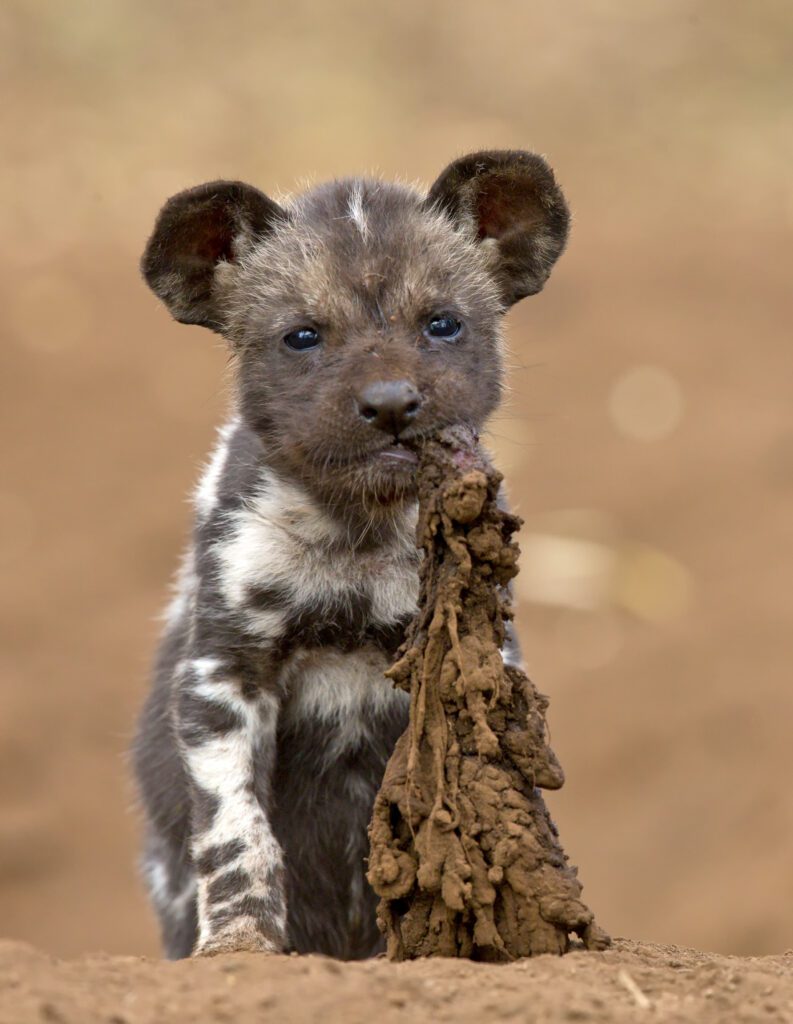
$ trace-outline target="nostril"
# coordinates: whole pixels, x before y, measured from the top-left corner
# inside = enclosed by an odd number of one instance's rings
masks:
[[[355,394],[358,413],[362,420],[373,427],[397,436],[408,424],[414,420],[422,405],[422,397],[408,380],[386,380],[370,382]]]

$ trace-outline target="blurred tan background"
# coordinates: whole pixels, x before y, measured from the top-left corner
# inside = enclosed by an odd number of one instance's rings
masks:
[[[227,402],[226,356],[216,335],[174,324],[137,277],[137,260],[161,201],[183,187],[220,176],[241,177],[273,192],[325,177],[367,171],[429,183],[453,156],[480,147],[527,147],[548,154],[576,212],[571,245],[543,294],[519,305],[509,317],[511,398],[490,436],[526,524],[518,623],[534,679],[550,695],[553,742],[569,781],[549,802],[599,920],[615,934],[754,955],[793,947],[793,379],[790,239],[793,226],[793,6],[786,0],[540,0],[432,0],[259,3],[8,0],[0,7],[2,384],[0,740],[0,932],[66,955],[89,950],[155,954],[156,932],[135,871],[137,821],[125,755],[158,630],[157,617],[190,520],[186,500]]]

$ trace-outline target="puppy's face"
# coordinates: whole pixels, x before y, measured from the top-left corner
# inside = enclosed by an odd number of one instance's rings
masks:
[[[539,158],[520,153],[476,154],[450,165],[426,197],[410,189],[374,181],[352,180],[323,185],[280,207],[249,186],[220,182],[177,195],[163,210],[143,260],[144,275],[179,320],[201,323],[225,334],[235,353],[240,412],[261,437],[273,466],[298,479],[330,504],[362,503],[369,512],[390,507],[412,493],[416,459],[410,445],[425,434],[455,422],[479,428],[498,403],[502,374],[500,320],[507,305],[540,289],[565,243],[568,220],[566,205],[546,165]]]
[[[243,416],[263,436],[270,454],[316,489],[344,499],[353,494],[387,504],[411,486],[416,463],[409,443],[426,432],[455,421],[480,426],[498,401],[501,373],[499,328],[502,306],[485,251],[442,214],[428,210],[416,193],[390,185],[356,181],[323,186],[287,207],[288,216],[232,270],[226,266],[227,333],[238,352],[238,381]]]

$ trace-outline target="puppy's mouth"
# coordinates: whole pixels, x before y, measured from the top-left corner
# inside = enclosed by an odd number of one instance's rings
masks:
[[[386,447],[381,449],[374,454],[374,458],[381,464],[394,466],[415,467],[418,463],[418,456],[416,452],[402,443],[396,442]]]

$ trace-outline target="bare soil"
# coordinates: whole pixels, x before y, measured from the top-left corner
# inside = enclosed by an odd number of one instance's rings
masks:
[[[639,1020],[731,1024],[746,1022],[790,1022],[793,1018],[793,956],[741,958],[702,953],[683,948],[619,940],[605,952],[574,951],[563,957],[546,955],[505,965],[480,964],[465,960],[439,959],[392,963],[382,959],[345,964],[325,958],[239,955],[171,962],[132,957],[95,956],[76,960],[57,960],[21,943],[0,942],[0,1024],[167,1024],[263,1021],[358,1024],[410,1021],[499,1022],[634,1022]]]

